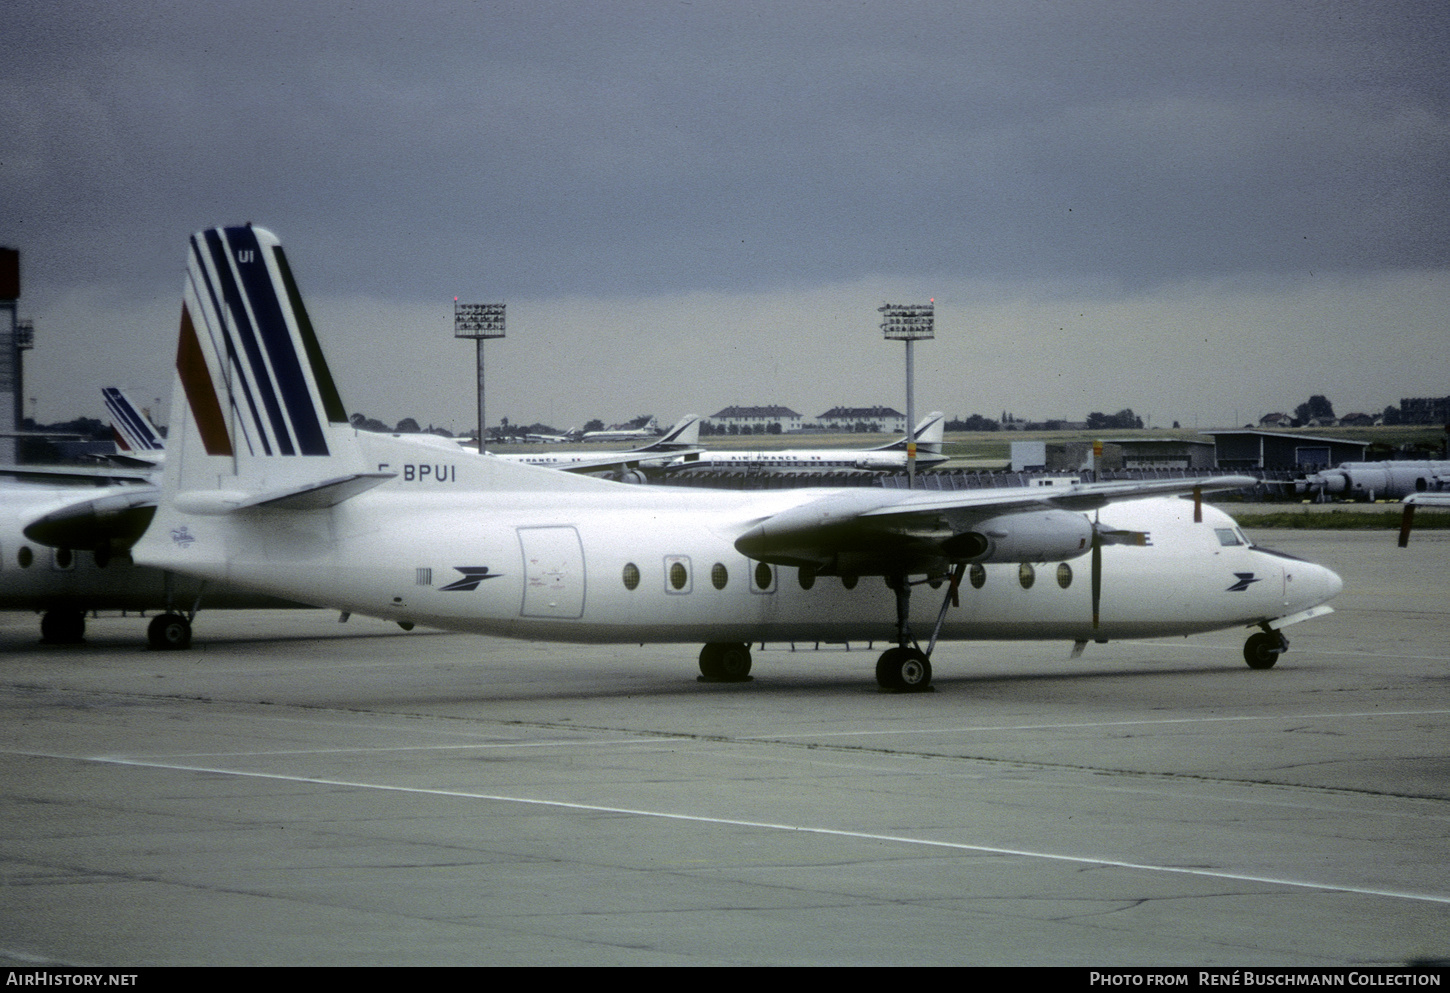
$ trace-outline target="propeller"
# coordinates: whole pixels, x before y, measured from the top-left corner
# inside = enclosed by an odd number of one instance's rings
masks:
[[[1407,547],[1412,527],[1416,504],[1412,503],[1405,503],[1402,518],[1400,532],[1398,542],[1398,547],[1404,548]]]
[[[1105,528],[1100,524],[1099,514],[1095,511],[1092,527],[1091,550],[1091,582],[1092,628],[1096,631],[1100,625],[1100,608],[1102,577],[1101,548],[1106,544],[1124,545],[1145,547],[1151,544],[1149,532]]]
[[[1101,573],[1102,569],[1101,552],[1103,541],[1099,523],[1095,514],[1091,543],[1091,586],[1092,626],[1093,630],[1098,630],[1100,623]]]

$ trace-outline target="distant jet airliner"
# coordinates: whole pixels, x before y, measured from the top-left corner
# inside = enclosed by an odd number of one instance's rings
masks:
[[[671,470],[698,468],[724,468],[758,470],[840,470],[905,471],[909,463],[908,438],[904,438],[872,449],[788,449],[751,451],[709,450],[683,455],[669,462],[664,468]],[[917,425],[913,435],[917,443],[916,464],[919,469],[948,460],[941,452],[944,434],[944,413],[932,412]]]

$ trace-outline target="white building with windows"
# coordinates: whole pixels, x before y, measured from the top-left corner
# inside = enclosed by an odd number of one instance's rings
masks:
[[[707,423],[724,432],[756,434],[799,432],[803,424],[803,415],[787,407],[778,406],[735,406],[727,407],[706,419]]]
[[[906,430],[906,414],[889,407],[876,406],[859,408],[843,407],[832,408],[818,417],[817,422],[822,429],[836,431],[904,434]]]

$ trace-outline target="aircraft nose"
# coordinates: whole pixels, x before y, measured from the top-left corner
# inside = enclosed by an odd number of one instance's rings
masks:
[[[1337,573],[1326,567],[1312,563],[1300,563],[1294,571],[1295,584],[1299,593],[1313,605],[1329,601],[1343,590],[1343,580]]]

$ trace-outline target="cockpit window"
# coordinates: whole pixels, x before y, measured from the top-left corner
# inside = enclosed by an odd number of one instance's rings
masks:
[[[1221,546],[1238,546],[1245,545],[1246,541],[1242,538],[1237,529],[1231,528],[1216,528],[1215,531]]]

